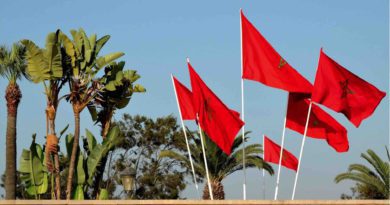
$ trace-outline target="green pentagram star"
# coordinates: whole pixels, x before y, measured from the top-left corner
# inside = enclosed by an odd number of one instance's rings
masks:
[[[348,87],[349,81],[347,78],[345,81],[338,82],[340,83],[340,86],[342,90],[341,98],[343,98],[347,97],[348,94],[353,94],[354,92]]]
[[[280,60],[278,67],[278,69],[280,69],[285,65],[288,63],[281,57]]]

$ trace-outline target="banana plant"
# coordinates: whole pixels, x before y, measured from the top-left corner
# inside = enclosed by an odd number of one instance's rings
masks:
[[[20,160],[19,169],[21,181],[26,185],[26,190],[29,195],[34,196],[37,200],[39,197],[39,195],[46,193],[48,189],[48,172],[45,166],[45,156],[41,146],[35,142],[36,134],[33,134],[33,140],[29,150],[23,149],[22,154]]]
[[[62,48],[66,56],[69,60],[66,66],[69,67],[68,80],[70,93],[65,97],[72,105],[75,118],[75,129],[72,150],[70,157],[69,174],[68,174],[66,190],[67,199],[71,199],[72,185],[77,159],[78,156],[76,151],[79,147],[80,125],[80,113],[96,98],[98,94],[103,88],[97,79],[96,75],[102,68],[125,54],[121,52],[117,52],[109,54],[103,56],[99,56],[100,51],[109,39],[111,37],[107,35],[99,39],[97,39],[96,33],[88,37],[83,29],[80,28],[78,31],[74,30],[70,31],[73,39],[71,41],[64,33],[60,37],[62,42]]]
[[[79,148],[78,153],[76,171],[76,188],[73,193],[73,199],[81,200],[84,199],[84,194],[92,184],[98,171],[97,168],[101,162],[102,158],[104,158],[108,153],[111,150],[118,144],[120,143],[123,138],[120,132],[119,127],[115,126],[110,129],[107,135],[106,139],[104,139],[102,143],[97,143],[95,136],[86,128],[86,136],[83,141],[84,143],[84,152]],[[66,138],[66,143],[68,154],[72,151],[72,146],[74,138],[70,133]],[[106,198],[106,194],[104,190],[101,190],[101,199]]]
[[[146,92],[146,89],[142,85],[134,83],[141,77],[135,70],[125,70],[125,62],[123,61],[118,62],[120,63],[114,62],[104,68],[105,73],[100,82],[104,89],[100,92],[92,105],[88,106],[88,108],[92,117],[93,121],[101,127],[101,137],[105,139],[112,123],[112,118],[116,110],[124,108],[128,105],[133,94]],[[98,172],[93,185],[93,195],[96,196],[101,188],[102,180],[108,157],[108,155],[102,159],[101,163],[98,167]],[[101,193],[98,197],[102,197]]]
[[[46,127],[47,125],[46,134],[47,138],[46,139],[46,153],[48,157],[47,163],[48,170],[56,175],[55,190],[55,198],[60,199],[61,192],[59,168],[58,143],[58,140],[55,129],[55,120],[60,99],[59,96],[60,92],[67,80],[67,67],[63,66],[63,62],[66,62],[61,47],[62,42],[60,38],[62,34],[60,30],[48,34],[46,39],[45,48],[40,48],[32,41],[26,39],[21,41],[21,42],[26,48],[27,72],[31,79],[35,83],[42,83],[44,86],[44,92],[46,96],[47,103],[46,112]],[[52,168],[51,155],[54,157],[54,169]]]

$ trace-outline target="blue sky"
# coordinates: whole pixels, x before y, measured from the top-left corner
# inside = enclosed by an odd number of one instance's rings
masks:
[[[109,33],[112,37],[101,53],[120,51],[127,53],[122,59],[126,61],[127,68],[138,70],[142,77],[139,82],[147,88],[147,94],[136,94],[127,108],[117,113],[116,119],[119,119],[122,113],[140,114],[155,117],[172,114],[178,114],[170,77],[171,72],[189,86],[189,79],[185,62],[187,56],[191,58],[191,63],[211,89],[232,109],[241,110],[240,91],[240,51],[239,8],[243,9],[248,19],[254,24],[285,59],[310,81],[314,82],[320,47],[324,47],[326,53],[350,70],[388,93],[389,77],[389,4],[387,0],[365,1],[361,0],[329,1],[310,0],[290,1],[286,0],[264,1],[119,1],[23,1],[5,0],[0,8],[0,44],[10,45],[14,42],[27,37],[43,47],[46,34],[59,28],[68,34],[70,29],[84,28],[87,34],[97,33],[98,37]],[[350,145],[349,153],[338,154],[323,141],[308,138],[305,145],[296,195],[296,199],[337,199],[343,193],[350,193],[349,188],[353,183],[347,182],[335,184],[333,180],[338,173],[346,171],[349,164],[363,161],[359,154],[371,148],[384,157],[386,152],[384,146],[389,144],[389,97],[386,96],[372,117],[364,121],[360,128],[356,128],[340,114],[327,110],[348,129]],[[258,83],[245,81],[246,130],[252,130],[250,143],[261,143],[261,134],[266,134],[276,142],[280,142],[287,96],[286,92],[266,87]],[[29,145],[32,133],[37,132],[41,143],[45,130],[43,85],[20,82],[23,95],[18,115],[18,154]],[[240,199],[242,195],[242,172],[237,172],[223,181],[227,199]],[[263,179],[259,170],[248,170],[248,199],[261,199]],[[0,173],[5,170],[5,138],[6,110],[4,98],[0,97],[0,104],[0,141]],[[281,199],[289,199],[293,188],[294,172],[282,168],[279,195]],[[70,105],[64,101],[60,106],[57,121],[58,130],[70,123],[69,131],[73,132],[73,119]],[[302,136],[287,130],[285,147],[298,156]],[[98,127],[94,127],[86,110],[82,115],[81,124],[82,134],[86,127],[98,135]],[[266,198],[273,198],[276,178],[266,175]],[[196,198],[195,188],[190,183],[181,197]],[[4,97],[4,91],[7,83],[5,79],[0,79],[0,95]]]

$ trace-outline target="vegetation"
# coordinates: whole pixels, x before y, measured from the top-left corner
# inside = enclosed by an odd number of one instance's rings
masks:
[[[125,114],[121,120],[116,123],[120,128],[125,137],[111,156],[113,156],[110,168],[114,177],[128,166],[132,166],[136,171],[136,178],[135,191],[131,193],[124,193],[126,198],[143,199],[174,199],[179,198],[179,194],[186,186],[186,177],[190,173],[186,167],[182,166],[181,162],[167,158],[163,159],[159,157],[160,153],[167,150],[174,150],[184,156],[187,153],[185,143],[184,136],[176,119],[172,116],[168,116],[160,117],[155,120],[145,116],[132,116]],[[111,184],[120,182],[116,179],[108,174],[106,183]]]
[[[6,176],[5,183],[6,199],[15,199],[16,193],[16,142],[17,118],[17,114],[18,106],[22,97],[22,94],[17,81],[23,77],[26,77],[26,65],[24,57],[25,53],[25,49],[22,45],[15,43],[10,50],[5,46],[0,46],[0,75],[8,80],[8,85],[5,92],[5,97],[7,105],[7,117],[6,140]]]
[[[352,196],[350,196],[343,194],[342,198],[346,199],[350,199],[354,198],[359,199],[389,199],[390,187],[390,182],[389,184],[390,176],[390,156],[389,151],[386,146],[387,159],[383,160],[373,151],[369,149],[366,153],[362,153],[361,157],[367,161],[372,168],[371,169],[367,166],[362,164],[351,164],[349,167],[347,172],[340,174],[335,178],[335,182],[338,183],[345,180],[352,180],[358,182],[351,189],[353,193]]]
[[[239,147],[243,144],[242,136],[237,136],[233,144],[232,153],[229,157],[214,143],[213,143],[209,137],[205,137],[205,143],[207,163],[208,165],[212,191],[214,199],[225,199],[225,194],[222,182],[226,177],[235,172],[243,169],[242,156],[242,148]],[[274,172],[272,168],[268,163],[264,162],[260,155],[263,153],[261,144],[252,144],[245,147],[246,159],[246,168],[254,167],[260,169],[258,170],[264,169],[272,175]],[[200,179],[204,180],[206,176],[202,151],[200,146],[193,146],[200,144],[199,134],[195,139],[193,136],[193,132],[188,132],[192,135],[191,140],[193,143],[191,145],[191,152],[194,163],[195,171]],[[190,162],[184,155],[173,150],[165,150],[160,153],[160,158],[169,158],[176,161],[180,161],[182,165],[187,167],[187,169],[191,169]],[[203,199],[210,199],[208,186],[206,182],[203,193]],[[250,138],[246,137],[245,141]],[[244,136],[248,136],[248,132]]]

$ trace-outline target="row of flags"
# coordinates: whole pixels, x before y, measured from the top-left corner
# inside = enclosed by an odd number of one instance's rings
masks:
[[[317,104],[321,104],[336,112],[341,113],[354,125],[358,127],[364,119],[368,118],[387,94],[346,69],[324,53],[321,47],[317,71],[314,84],[312,84],[288,63],[261,34],[244,15],[241,10],[242,75],[242,79],[255,81],[270,87],[281,89],[288,92],[287,110],[285,120],[285,127],[306,136],[324,140],[337,152],[347,152],[349,148],[347,129]],[[178,105],[182,120],[195,120],[199,126],[223,152],[230,156],[233,142],[237,134],[244,125],[239,113],[229,108],[218,98],[199,76],[188,61],[188,66],[191,83],[191,90],[186,87],[172,75]],[[281,147],[264,135],[264,161],[279,164],[277,185],[279,181],[280,165],[299,172],[299,167],[304,141],[303,139],[299,160],[291,153],[283,148],[283,137]],[[295,193],[295,183],[293,197]]]

